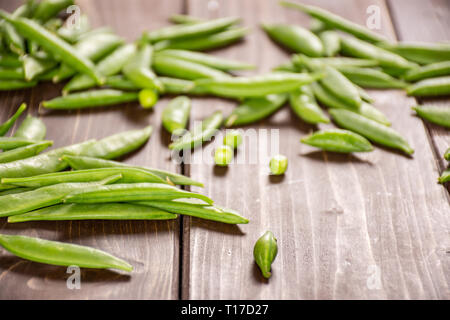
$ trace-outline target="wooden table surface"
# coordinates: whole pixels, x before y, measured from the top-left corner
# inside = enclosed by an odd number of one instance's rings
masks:
[[[169,100],[163,98],[153,110],[143,110],[134,103],[103,109],[68,112],[47,112],[39,117],[48,125],[48,136],[57,147],[152,124],[155,132],[145,147],[122,160],[128,163],[151,166],[187,174],[205,183],[204,192],[219,204],[239,211],[252,221],[247,225],[232,226],[186,217],[168,222],[124,221],[34,222],[9,225],[4,218],[0,220],[1,233],[27,235],[91,246],[104,250],[130,262],[136,269],[130,275],[102,270],[81,270],[81,290],[68,290],[66,268],[43,265],[22,260],[0,249],[0,299],[450,299],[449,192],[435,181],[447,164],[441,158],[450,143],[449,131],[423,122],[412,114],[410,107],[418,102],[398,90],[370,90],[376,106],[387,114],[396,129],[411,142],[416,151],[413,159],[379,146],[372,153],[350,156],[319,152],[299,143],[299,139],[314,128],[297,119],[287,106],[266,120],[245,129],[279,129],[280,152],[289,158],[289,168],[282,179],[268,177],[267,163],[231,165],[227,170],[219,170],[209,163],[178,165],[170,160],[169,143],[171,138],[161,127],[161,111]],[[213,53],[221,56],[246,61],[259,66],[253,73],[263,73],[287,59],[289,54],[269,40],[259,27],[260,23],[290,23],[308,26],[309,18],[301,13],[283,8],[274,0],[173,0],[169,1],[147,0],[79,0],[78,4],[96,26],[109,25],[129,41],[136,39],[142,31],[169,25],[168,16],[177,13],[186,13],[205,18],[241,16],[243,24],[253,29],[244,42]],[[313,3],[361,24],[365,24],[367,7],[375,4],[381,11],[381,32],[391,39],[431,41],[448,41],[450,37],[450,3],[446,0],[363,0],[301,0],[305,3]],[[59,95],[61,85],[43,84],[33,89],[0,93],[0,122],[10,116],[21,102],[29,103],[28,113],[36,115],[40,101]],[[265,230],[272,230],[279,240],[279,251],[270,281],[264,281],[253,261],[253,244]],[[229,101],[213,98],[194,98],[190,123],[219,110],[229,113],[236,104]],[[7,10],[17,8],[19,1],[1,0],[0,7]],[[448,105],[449,99],[430,99],[419,102]],[[261,151],[254,145],[246,144],[241,152]],[[210,157],[211,148],[204,153]]]

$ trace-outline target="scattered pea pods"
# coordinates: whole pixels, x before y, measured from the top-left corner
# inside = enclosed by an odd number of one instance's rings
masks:
[[[416,68],[411,70],[404,74],[403,78],[407,81],[416,81],[434,77],[450,75],[450,61],[444,61],[442,62],[438,62]]]
[[[175,130],[182,129],[186,128],[191,108],[191,102],[189,98],[185,96],[178,96],[169,102],[162,112],[162,123],[164,127],[169,133],[173,133]]]
[[[12,137],[23,139],[38,140],[43,140],[46,135],[46,127],[42,120],[38,118],[31,116],[27,116],[16,131]]]
[[[12,117],[2,124],[0,126],[0,137],[5,135],[10,129],[14,124],[20,116],[26,109],[26,104],[24,103],[22,103]]]
[[[37,155],[52,145],[54,143],[51,141],[42,141],[37,143],[7,151],[0,152],[0,163],[6,163],[27,158]]]
[[[371,144],[367,139],[360,135],[350,131],[338,129],[332,129],[328,130],[319,131],[315,132],[309,136],[302,139],[301,138],[301,142],[327,151],[342,153],[361,152],[368,152],[373,150],[373,146]]]
[[[52,241],[29,237],[13,235],[8,235],[0,234],[0,245],[10,252],[19,257],[33,261],[52,265],[67,266],[76,265],[80,267],[91,268],[98,268],[103,269],[110,268],[122,270],[130,272],[134,268],[126,262],[103,251],[89,247]]]
[[[253,253],[255,261],[262,273],[263,277],[267,279],[271,277],[272,273],[271,272],[271,266],[277,255],[278,251],[277,240],[271,231],[266,231],[263,236],[260,237],[255,244]]]
[[[422,80],[406,88],[407,94],[411,96],[421,96],[419,97],[433,96],[450,95],[450,76],[442,76],[444,77],[439,77]]]
[[[290,105],[295,114],[301,119],[308,123],[312,124],[325,123],[330,123],[329,119],[318,105],[314,97],[311,87],[307,86],[302,86],[297,90],[290,93],[289,99]]]
[[[419,106],[411,108],[416,112],[418,116],[432,123],[449,128],[450,128],[450,107],[445,107],[429,106],[427,107]]]
[[[363,87],[368,88],[406,88],[406,83],[391,76],[387,74],[380,70],[369,68],[347,67],[340,67],[338,70],[346,77],[351,81],[356,84]]]
[[[377,122],[366,118],[351,111],[339,109],[329,110],[334,120],[339,126],[357,133],[376,143],[392,148],[398,149],[409,155],[413,155],[414,151],[409,145],[407,141],[402,137],[393,129]]]

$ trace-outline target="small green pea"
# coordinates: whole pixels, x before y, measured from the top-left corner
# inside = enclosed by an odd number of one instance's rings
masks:
[[[157,92],[154,90],[148,89],[144,89],[140,91],[138,96],[139,98],[140,105],[144,108],[150,108],[154,106],[158,100],[159,97],[158,96]]]
[[[270,169],[273,175],[280,175],[284,174],[287,168],[288,164],[288,158],[283,155],[277,155],[273,157],[270,162]]]
[[[226,145],[224,145],[217,148],[216,148],[214,157],[216,165],[221,166],[228,166],[228,164],[230,164],[233,159],[234,155],[233,150],[230,146]]]
[[[242,143],[242,136],[239,131],[235,130],[227,130],[227,132],[225,136],[223,141],[224,145],[226,145],[234,149],[237,149]]]

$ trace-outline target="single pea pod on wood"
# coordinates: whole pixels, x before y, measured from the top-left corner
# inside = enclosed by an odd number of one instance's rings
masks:
[[[43,107],[49,109],[57,109],[61,110],[66,109],[77,109],[95,107],[101,107],[137,101],[138,99],[138,92],[126,92],[118,90],[108,89],[100,89],[85,92],[75,93],[41,102]]]
[[[450,60],[450,44],[446,43],[413,42],[398,42],[394,44],[385,43],[381,45],[384,47],[384,48],[397,54],[411,61],[421,64],[428,64]]]
[[[450,61],[444,61],[442,62],[438,62],[427,65],[412,69],[403,75],[403,79],[407,81],[413,82],[429,78],[432,78],[442,76],[450,75]]]
[[[342,153],[361,152],[368,152],[373,150],[373,146],[371,144],[367,139],[360,135],[350,131],[338,129],[332,129],[328,130],[319,131],[315,132],[309,136],[302,139],[301,138],[301,142],[327,151]]]
[[[225,121],[225,127],[247,125],[259,121],[269,116],[274,113],[282,107],[286,102],[288,98],[288,94],[283,93],[281,94],[274,94],[268,95],[264,97],[250,98],[245,99],[237,108],[235,108]]]
[[[49,147],[53,145],[53,141],[43,141],[32,144],[22,147],[7,151],[0,152],[0,163],[6,163],[14,161],[28,158],[37,155]]]
[[[340,37],[338,33],[334,31],[330,30],[327,30],[320,33],[319,37],[322,42],[324,50],[324,55],[330,57],[332,57],[336,55],[340,50]]]
[[[291,92],[289,97],[290,105],[295,114],[301,119],[308,123],[312,124],[325,123],[329,123],[330,121],[321,108],[320,108],[315,99],[312,90],[309,86],[301,86],[298,90]]]
[[[145,201],[160,200],[170,200],[183,198],[194,198],[202,200],[211,205],[214,202],[208,197],[201,194],[185,191],[166,184],[152,183],[135,183],[133,184],[118,184],[87,187],[73,192],[64,198],[64,203],[100,203],[123,202]]]
[[[264,235],[259,238],[255,244],[253,252],[254,258],[256,263],[260,269],[264,278],[269,279],[272,274],[271,270],[271,266],[277,255],[278,251],[277,239],[276,239],[271,231],[266,231]]]
[[[375,88],[379,89],[392,88],[404,88],[408,85],[406,83],[391,76],[387,74],[380,70],[369,68],[347,67],[340,67],[338,70],[346,77],[352,82],[362,87],[367,88]]]
[[[201,145],[205,142],[210,140],[213,135],[215,134],[222,124],[223,120],[223,116],[220,111],[216,111],[210,116],[205,119],[200,123],[193,128],[192,131],[187,132],[178,139],[171,143],[169,146],[170,149],[175,150],[191,149]]]
[[[61,159],[68,163],[71,168],[75,170],[80,170],[97,168],[124,167],[128,167],[135,168],[146,171],[158,176],[172,185],[192,185],[196,186],[203,187],[203,184],[190,178],[186,176],[162,170],[152,168],[128,165],[128,164],[115,161],[101,159],[83,156],[68,156],[64,155]]]
[[[163,220],[176,219],[178,215],[162,210],[147,206],[129,203],[105,203],[101,204],[65,204],[52,206],[29,212],[24,214],[12,216],[8,218],[8,223],[13,223],[31,221],[42,221],[85,220]]]
[[[409,155],[413,155],[414,151],[407,142],[398,132],[391,128],[369,119],[350,111],[341,109],[334,109],[329,111],[334,121],[341,127],[359,134],[374,142],[391,148],[398,149]]]
[[[24,213],[49,206],[62,203],[64,198],[75,191],[80,189],[85,190],[92,186],[97,186],[115,182],[122,177],[119,175],[115,175],[100,181],[83,183],[67,183],[48,186],[30,191],[17,194],[12,194],[0,197],[0,217],[10,216]]]
[[[22,236],[0,234],[0,245],[13,254],[24,259],[28,260],[52,265],[67,266],[75,265],[80,267],[105,269],[110,268],[122,270],[130,272],[134,268],[126,262],[103,251],[89,247],[35,238]]]
[[[180,199],[182,200],[162,201],[154,201],[136,202],[139,204],[153,207],[176,214],[186,215],[203,219],[215,221],[230,224],[246,224],[250,221],[243,217],[234,210],[221,207],[217,205],[207,205],[199,203],[191,199]]]
[[[191,101],[188,97],[184,96],[178,96],[169,102],[162,112],[162,123],[165,129],[170,133],[172,133],[176,130],[181,129],[185,129],[189,118],[189,114],[191,109]]]
[[[427,106],[426,107],[422,106],[416,106],[412,108],[417,114],[419,116],[423,119],[435,124],[449,128],[450,128],[450,107]]]
[[[450,76],[445,76],[443,77],[439,77],[422,80],[406,88],[406,91],[409,96],[417,96],[421,97],[434,96],[450,95]]]
[[[279,43],[283,46],[297,53],[303,53],[309,56],[316,57],[324,56],[324,48],[320,39],[313,33],[309,30],[296,25],[278,24],[271,25],[263,24],[262,27],[267,34],[275,41]]]
[[[450,148],[448,149],[447,150],[444,155],[444,159],[447,159],[445,160],[450,161]]]
[[[440,177],[438,181],[443,184],[447,182],[450,182],[450,169],[448,169],[444,171]]]
[[[7,120],[7,121],[0,125],[0,137],[5,135],[10,129],[14,124],[20,116],[26,109],[26,104],[24,103],[22,103],[12,117]]]
[[[311,83],[323,77],[324,73],[315,73],[311,74],[305,73],[300,74],[290,73],[275,72],[264,75],[249,77],[234,77],[215,79],[200,79],[195,81],[195,86],[203,90],[208,93],[221,97],[236,98],[240,99],[246,97],[260,97],[272,94],[283,93],[292,91],[303,85]]]

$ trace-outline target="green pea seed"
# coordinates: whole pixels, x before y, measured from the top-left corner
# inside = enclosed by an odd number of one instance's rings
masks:
[[[272,174],[275,175],[280,175],[284,174],[287,169],[288,163],[288,158],[283,155],[275,155],[270,161],[270,169]]]
[[[271,272],[271,266],[277,255],[278,251],[277,240],[271,231],[267,231],[264,235],[259,238],[255,244],[253,253],[256,264],[258,265],[261,271],[263,276],[267,279],[271,277],[272,273]]]
[[[418,116],[432,123],[440,125],[445,127],[450,128],[450,107],[445,107],[429,106],[425,107],[421,106],[417,106],[412,108],[416,112]]]
[[[233,149],[237,149],[242,143],[243,139],[241,133],[237,130],[227,130],[223,141],[224,145],[231,147]]]
[[[159,98],[158,95],[157,91],[150,89],[143,89],[139,92],[138,97],[140,105],[144,108],[150,108],[154,106],[157,102]]]
[[[330,130],[318,131],[309,136],[305,138],[301,139],[301,142],[327,151],[343,153],[360,152],[366,152],[374,150],[372,146],[368,140],[360,135],[350,131],[337,129]]]
[[[233,159],[234,155],[233,150],[230,146],[226,145],[216,147],[214,159],[215,160],[215,164],[219,166],[228,166],[231,162]]]

